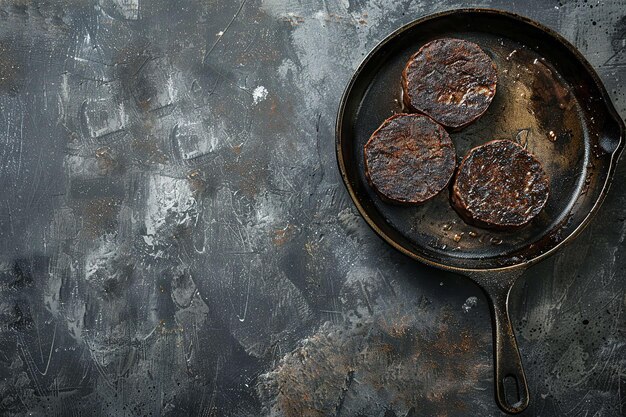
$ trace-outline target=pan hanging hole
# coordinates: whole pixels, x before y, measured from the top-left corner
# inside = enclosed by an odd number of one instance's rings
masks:
[[[518,381],[516,377],[512,375],[506,375],[503,380],[504,391],[506,402],[513,407],[517,407],[521,404],[522,400],[520,392],[519,387]]]

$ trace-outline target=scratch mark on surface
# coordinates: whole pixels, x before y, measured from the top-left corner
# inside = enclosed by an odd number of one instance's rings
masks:
[[[41,396],[49,394],[41,385],[39,381],[35,372],[36,367],[35,362],[26,346],[25,342],[22,335],[18,333],[18,339],[17,344],[21,351],[27,366],[28,371],[31,377],[31,381],[32,381],[35,387],[35,391]]]
[[[85,339],[89,353],[92,359],[92,362],[97,371],[102,377],[105,383],[105,385],[109,387],[113,392],[117,391],[114,385],[99,362],[95,355],[95,350],[87,339]]]
[[[379,275],[385,283],[394,297],[397,297],[397,295],[393,286],[386,276],[382,272],[379,267],[378,269],[377,267],[377,275]]]
[[[203,59],[203,63],[205,63],[207,58],[212,52],[217,45],[221,40],[227,31],[229,30],[233,23],[236,19],[243,9],[247,0],[243,0],[235,14],[234,13],[233,17],[218,37],[211,47],[204,56]]]
[[[17,176],[19,177],[21,169],[22,161],[23,144],[24,138],[23,132],[24,124],[24,114],[23,112],[21,116],[20,131],[20,138],[19,155],[17,171]]]
[[[237,317],[240,322],[244,322],[246,318],[249,301],[251,282],[252,277],[250,273],[248,280],[247,291],[243,314],[241,318],[238,314]],[[233,270],[233,276],[234,274],[234,268]]]
[[[372,305],[370,299],[369,293],[365,287],[363,283],[364,282],[359,281],[359,285],[367,305],[368,312],[372,314],[374,313]]]
[[[55,322],[55,323],[52,340],[49,351],[49,353],[46,365],[44,372],[39,371],[38,367],[37,366],[37,371],[43,376],[47,375],[49,368],[55,342],[57,330],[57,322]]]
[[[11,205],[10,207],[9,199],[5,200],[5,201],[7,209],[7,212],[9,220],[9,224],[11,232],[12,235],[16,234],[15,233],[13,225],[12,212]]]

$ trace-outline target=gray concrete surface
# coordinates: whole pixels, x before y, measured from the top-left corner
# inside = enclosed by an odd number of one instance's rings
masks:
[[[0,9],[0,416],[500,416],[493,399],[491,329],[485,297],[469,280],[415,263],[390,249],[368,229],[351,204],[336,169],[333,128],[341,92],[362,57],[386,35],[403,24],[428,13],[460,7],[483,6],[519,12],[555,29],[578,47],[598,71],[623,118],[626,114],[626,1],[559,1],[311,0],[3,0]],[[532,397],[526,416],[623,416],[626,404],[625,276],[626,256],[626,164],[621,161],[613,188],[597,218],[571,246],[525,273],[513,291],[512,312]]]

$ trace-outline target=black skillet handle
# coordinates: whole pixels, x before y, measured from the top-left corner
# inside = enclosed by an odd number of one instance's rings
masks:
[[[492,316],[495,328],[494,335],[495,395],[498,405],[507,413],[515,414],[524,410],[529,405],[529,393],[526,379],[512,326],[508,315],[508,298],[513,281],[509,285],[485,288],[490,301]]]
[[[508,313],[508,300],[510,292],[517,278],[524,272],[524,268],[516,268],[511,270],[474,272],[467,275],[483,289],[487,296],[490,306],[493,324],[494,368],[495,396],[497,403],[502,410],[511,414],[521,413],[529,404],[529,393],[527,383],[515,337]]]

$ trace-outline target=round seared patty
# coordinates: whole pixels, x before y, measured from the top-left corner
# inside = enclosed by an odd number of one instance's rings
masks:
[[[516,228],[527,224],[542,210],[549,196],[549,180],[540,162],[529,152],[516,143],[508,140],[495,140],[470,150],[461,163],[457,172],[452,189],[451,196],[452,205],[465,221],[476,226],[499,229]]]
[[[480,117],[488,108],[496,92],[497,73],[495,64],[483,50],[476,44],[468,41],[457,39],[444,38],[432,41],[421,47],[408,61],[402,74],[403,95],[405,104],[410,109],[427,115],[439,123],[452,129],[463,127]]]
[[[456,153],[453,143],[444,128],[426,116],[415,114],[398,114],[389,118],[374,132],[364,148],[366,176],[373,187],[385,201],[401,204],[420,204],[433,197],[446,187],[453,175],[456,164]]]

